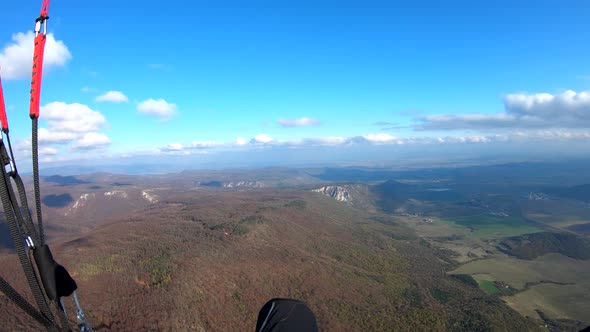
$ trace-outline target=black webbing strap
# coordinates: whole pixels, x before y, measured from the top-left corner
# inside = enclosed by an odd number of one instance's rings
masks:
[[[61,327],[63,331],[71,331],[66,313],[61,300],[62,297],[71,295],[77,289],[77,285],[66,269],[55,261],[48,246],[46,245],[42,217],[39,177],[38,146],[38,117],[32,117],[32,161],[35,203],[39,240],[38,244],[33,252],[36,263],[46,295],[56,305]],[[26,195],[23,184],[20,188],[18,182],[22,183],[13,159],[14,170],[13,170],[15,182],[22,193],[21,197],[26,201]],[[10,152],[12,156],[12,149],[10,146]]]
[[[2,286],[1,290],[20,307],[39,322],[39,313],[43,319],[42,324],[50,331],[70,331],[69,323],[60,299],[64,296],[68,296],[78,287],[64,267],[58,264],[54,259],[48,246],[40,242],[29,211],[25,189],[21,178],[12,159],[12,165],[3,141],[0,140],[0,198],[4,207],[7,221],[15,247],[36,302],[42,312],[31,311],[32,306],[6,282]],[[23,237],[27,240],[27,245],[31,248],[43,287],[41,287],[30,258],[25,249]],[[61,328],[57,324],[48,303],[47,298],[56,305]],[[20,205],[16,198],[12,184],[11,177],[15,182],[19,195]],[[10,164],[12,170],[9,174],[5,167]],[[10,155],[12,156],[12,149],[8,139]]]
[[[35,243],[40,243],[39,236],[33,223],[31,213],[28,204],[25,188],[22,179],[19,174],[15,170],[10,174],[16,186],[17,191],[19,196],[19,201],[21,208],[21,212],[23,216],[23,221],[27,228],[30,229],[30,235]]]
[[[40,310],[36,309],[2,278],[0,278],[0,290],[10,299],[49,331],[70,331],[69,322],[61,300],[62,297],[71,295],[78,287],[65,268],[57,263],[54,259],[49,248],[45,243],[45,239],[42,218],[39,178],[38,157],[38,121],[35,116],[32,120],[32,152],[34,191],[37,222],[37,229],[34,225],[29,207],[24,184],[17,170],[9,135],[7,129],[5,132],[8,145],[8,149],[0,136],[0,199],[2,203],[9,228],[19,259],[36,302]],[[56,307],[60,324],[55,321],[55,317],[49,305],[48,298]],[[41,282],[39,282],[37,274],[29,256],[32,251]],[[18,201],[16,196],[12,180],[18,193]],[[6,166],[10,166],[11,171],[7,173]],[[25,249],[24,241],[28,245]]]
[[[23,310],[29,315],[41,324],[49,329],[53,324],[40,312],[36,309],[25,299],[0,276],[0,291],[1,291],[18,306]]]
[[[65,310],[61,301],[56,301],[57,306],[57,310],[60,323],[63,328],[63,331],[71,332],[71,330],[69,326],[69,323]]]
[[[12,171],[10,174],[16,185],[17,190],[19,195],[19,203],[22,208],[21,210],[24,215],[24,221],[27,228],[31,234],[29,234],[32,238],[35,243],[40,243],[40,237],[33,223],[31,213],[28,205],[28,201],[23,181],[18,172],[11,144],[10,137],[7,132],[6,136],[9,149],[10,156]]]
[[[3,167],[3,177],[5,178],[6,188],[11,204],[12,204],[16,219],[24,234],[25,238],[30,237],[34,244],[39,243],[37,233],[30,216],[30,211],[23,209],[17,200],[11,183],[10,178],[12,176],[19,179],[22,186],[22,181],[14,169],[9,175]],[[2,157],[1,163],[5,166],[11,163],[7,158],[6,147],[4,144],[0,144],[0,154]],[[24,184],[22,190],[19,190],[21,204],[24,200],[27,208],[26,199],[26,194],[24,191]],[[25,218],[23,218],[23,213],[25,214]]]
[[[39,175],[38,152],[38,120],[35,116],[32,120],[32,161],[33,173],[34,189],[35,201],[36,213],[38,225],[39,237],[40,245],[45,245],[45,239],[42,218],[41,201],[40,194]]]
[[[45,235],[43,226],[40,193],[38,151],[38,117],[32,117],[32,159],[34,191],[36,215],[39,235],[38,239],[39,243],[39,247],[35,249],[34,256],[47,296],[56,304],[59,320],[64,331],[71,331],[66,313],[61,300],[61,296],[68,296],[77,289],[77,285],[64,267],[56,263],[49,249],[45,242]],[[16,169],[16,165],[14,165],[14,178],[22,198],[26,201],[26,194],[24,191],[24,186]],[[9,149],[12,157],[12,148]]]
[[[5,213],[6,219],[17,254],[35,300],[42,313],[46,319],[55,325],[53,315],[37,279],[32,263],[24,247],[23,235],[19,227],[17,220],[17,215],[15,210],[19,209],[17,205],[12,201],[9,193],[12,191],[8,181],[10,181],[5,169],[6,161],[4,158],[4,154],[0,153],[0,197]],[[5,148],[3,141],[0,141],[0,150]],[[55,331],[55,329],[47,329],[51,331]]]

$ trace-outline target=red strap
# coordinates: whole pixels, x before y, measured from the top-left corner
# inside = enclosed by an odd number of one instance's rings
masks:
[[[46,31],[50,0],[44,0],[41,8],[40,17],[36,20],[35,31],[34,50],[32,74],[30,97],[30,115],[31,119],[35,119],[39,117],[40,98],[42,75],[44,50],[46,39]],[[43,31],[41,31],[41,27],[43,27]]]
[[[38,34],[34,41],[34,48],[33,65],[31,86],[30,95],[30,118],[38,118],[39,116],[40,99],[41,85],[43,64],[44,48],[46,40],[46,36],[42,34]]]
[[[49,0],[44,0],[42,6],[41,10],[40,17],[48,17],[49,7]]]
[[[1,81],[1,76],[0,79],[0,119],[2,127],[2,129],[6,134],[8,131],[8,125],[4,99],[2,86]]]

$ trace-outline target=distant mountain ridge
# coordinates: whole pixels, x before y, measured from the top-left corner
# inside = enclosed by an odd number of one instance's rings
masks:
[[[562,233],[540,232],[506,238],[498,245],[498,249],[505,253],[522,259],[531,260],[543,255],[551,253],[558,253],[575,259],[590,260],[590,240],[570,233]]]
[[[81,184],[87,184],[91,182],[81,180],[73,176],[72,176],[51,175],[51,176],[42,177],[45,181],[55,183],[62,186],[69,186]]]
[[[449,188],[442,187],[438,184],[434,183],[412,184],[405,183],[397,180],[390,179],[381,183],[372,185],[359,183],[337,184],[331,184],[315,188],[310,191],[321,193],[336,200],[352,206],[367,209],[371,211],[379,211],[387,213],[397,213],[402,206],[412,199],[425,201],[434,200],[456,200],[462,196]]]

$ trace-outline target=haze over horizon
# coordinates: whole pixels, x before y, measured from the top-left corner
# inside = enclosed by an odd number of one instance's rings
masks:
[[[0,75],[2,79],[0,157],[4,166],[0,191],[0,331],[62,330],[165,331],[241,331],[250,327],[269,332],[289,330],[330,331],[590,331],[590,135],[590,1],[362,1],[169,1],[165,2],[38,0],[3,2],[0,13]]]
[[[585,18],[590,5],[577,0],[558,7],[549,2],[505,1],[486,3],[459,1],[441,3],[421,2],[406,4],[373,1],[360,3],[323,2],[271,3],[261,1],[187,4],[177,1],[136,4],[107,0],[96,6],[66,0],[52,3],[42,89],[40,135],[42,167],[80,163],[107,163],[121,159],[131,163],[153,160],[169,163],[196,163],[219,166],[365,162],[381,162],[410,157],[418,160],[488,158],[521,159],[579,157],[590,151],[590,69],[587,64],[590,23]],[[18,159],[29,155],[30,126],[27,112],[33,42],[32,28],[39,3],[8,2],[0,13],[0,64],[9,119]]]

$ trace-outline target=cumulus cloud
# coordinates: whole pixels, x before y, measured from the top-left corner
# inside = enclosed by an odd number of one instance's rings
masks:
[[[78,136],[75,132],[62,132],[58,131],[52,132],[45,128],[38,128],[38,139],[40,144],[46,143],[49,144],[62,144],[74,141]]]
[[[193,141],[190,146],[190,148],[195,149],[202,149],[214,147],[220,145],[220,143],[213,141]]]
[[[281,119],[277,120],[277,123],[283,127],[298,127],[311,126],[318,125],[319,121],[315,119],[307,117],[301,117],[303,118],[293,119]]]
[[[303,144],[318,145],[326,145],[328,146],[342,144],[346,142],[346,139],[343,137],[320,137],[316,138],[307,138],[303,140],[302,141]]]
[[[344,137],[311,137],[299,139],[287,140],[275,140],[265,134],[261,134],[257,135],[250,140],[248,144],[255,145],[263,144],[278,147],[313,147],[321,146],[340,147],[338,146],[387,145],[422,144],[443,144],[466,143],[473,143],[504,142],[513,138],[524,139],[522,131],[500,135],[491,135],[487,136],[477,135],[451,136],[434,137],[428,136],[399,138],[386,133],[371,133],[363,135]],[[535,139],[550,137],[560,137],[565,138],[568,136],[564,133],[548,132],[536,133]],[[570,138],[580,138],[585,137],[584,135],[571,135]]]
[[[137,107],[137,110],[142,113],[159,117],[164,118],[168,118],[172,116],[177,110],[177,106],[173,103],[169,103],[162,98],[156,100],[151,98],[146,100],[139,103]]]
[[[47,120],[48,125],[50,132],[62,132],[79,133],[84,132],[97,131],[103,127],[106,123],[106,120],[100,112],[92,110],[88,106],[77,103],[68,104],[63,102],[52,102],[41,107],[40,113],[41,119]]]
[[[247,144],[248,142],[245,138],[241,137],[237,137],[235,141],[235,144],[239,146],[243,146]]]
[[[38,151],[39,155],[44,157],[47,156],[51,156],[56,155],[58,154],[58,150],[56,148],[50,147],[40,147]]]
[[[110,144],[111,142],[110,140],[105,134],[96,132],[90,132],[85,134],[78,140],[74,146],[74,149],[78,149],[85,150],[94,149],[99,147],[103,147]]]
[[[195,152],[201,152],[210,148],[222,145],[221,143],[213,141],[194,141],[189,144],[184,144],[176,142],[170,143],[167,146],[160,148],[159,152],[171,153],[175,153],[190,154]]]
[[[87,150],[105,147],[111,143],[106,134],[98,132],[106,125],[106,118],[99,112],[91,109],[86,105],[75,103],[69,104],[62,102],[51,102],[41,107],[40,112],[41,119],[46,121],[47,127],[39,128],[38,137],[40,145],[42,145],[50,151],[58,150],[54,147],[48,147],[45,145],[70,145],[73,150]]]
[[[273,146],[333,146],[370,145],[374,146],[385,145],[425,145],[448,144],[480,144],[495,143],[518,142],[541,143],[549,141],[553,142],[560,141],[564,142],[583,141],[590,139],[590,131],[583,129],[574,129],[538,130],[512,130],[501,133],[489,135],[464,135],[430,136],[406,137],[400,138],[384,133],[377,133],[345,137],[341,137],[307,138],[299,140],[272,141]]]
[[[397,139],[393,136],[389,134],[385,133],[380,133],[376,134],[368,134],[363,136],[363,138],[370,142],[377,143],[387,143],[395,140]]]
[[[423,116],[414,129],[421,130],[444,130],[475,129],[480,130],[510,128],[528,129],[535,128],[584,128],[590,126],[590,92],[577,92],[569,90],[560,94],[554,95],[546,93],[534,94],[509,94],[504,99],[505,112],[494,114],[437,115]]]
[[[17,79],[30,78],[32,69],[32,60],[34,49],[34,32],[30,31],[24,33],[20,32],[12,35],[12,42],[5,46],[0,53],[0,65],[2,68],[2,75],[4,79]],[[56,40],[53,34],[49,33],[47,36],[44,54],[44,70],[64,66],[66,62],[72,58],[70,51],[63,41]]]
[[[117,103],[126,102],[128,101],[128,97],[123,94],[122,92],[118,91],[111,90],[101,95],[97,96],[95,100],[98,102],[110,102]]]
[[[164,151],[179,151],[183,150],[183,145],[180,143],[175,142],[167,145],[167,146],[161,149]]]
[[[233,142],[224,143],[212,141],[194,141],[190,143],[183,143],[175,142],[159,149],[154,153],[159,153],[175,155],[187,155],[208,153],[214,151],[226,151],[239,148],[241,150],[250,148],[255,149],[262,146],[275,150],[288,149],[300,150],[309,148],[326,147],[333,149],[359,148],[372,150],[390,147],[402,148],[406,146],[412,149],[417,149],[430,147],[436,149],[445,147],[466,148],[470,146],[475,149],[484,145],[488,148],[512,146],[512,144],[530,144],[526,146],[534,146],[557,143],[566,146],[573,144],[590,144],[590,131],[580,128],[581,129],[521,130],[511,130],[489,135],[458,135],[436,136],[396,137],[389,134],[380,132],[346,137],[310,137],[297,139],[283,140],[274,139],[266,134],[258,134],[249,140],[239,137]]]
[[[553,95],[545,93],[532,95],[518,94],[510,94],[505,97],[504,102],[506,109],[508,113],[518,117],[534,117],[549,121],[556,119],[563,125],[577,127],[581,125],[578,121],[582,121],[586,126],[590,121],[590,92],[586,91],[577,93],[571,89],[558,95]]]
[[[444,130],[467,129],[482,129],[505,128],[509,128],[526,127],[522,121],[520,124],[514,116],[507,114],[467,114],[465,115],[432,115],[423,117],[420,119],[421,123],[415,128],[419,130]],[[527,122],[531,122],[531,119],[521,119]],[[529,128],[532,123],[528,123]]]
[[[269,136],[266,134],[261,133],[261,134],[256,135],[255,137],[250,140],[250,143],[255,144],[265,144],[273,142],[273,139]]]
[[[271,144],[275,146],[301,147],[324,146],[336,146],[344,144],[348,142],[348,139],[343,137],[310,137],[308,138],[296,139],[277,141],[278,140],[273,140],[264,144]],[[258,144],[261,142],[257,142],[254,137],[250,142],[250,144]]]

